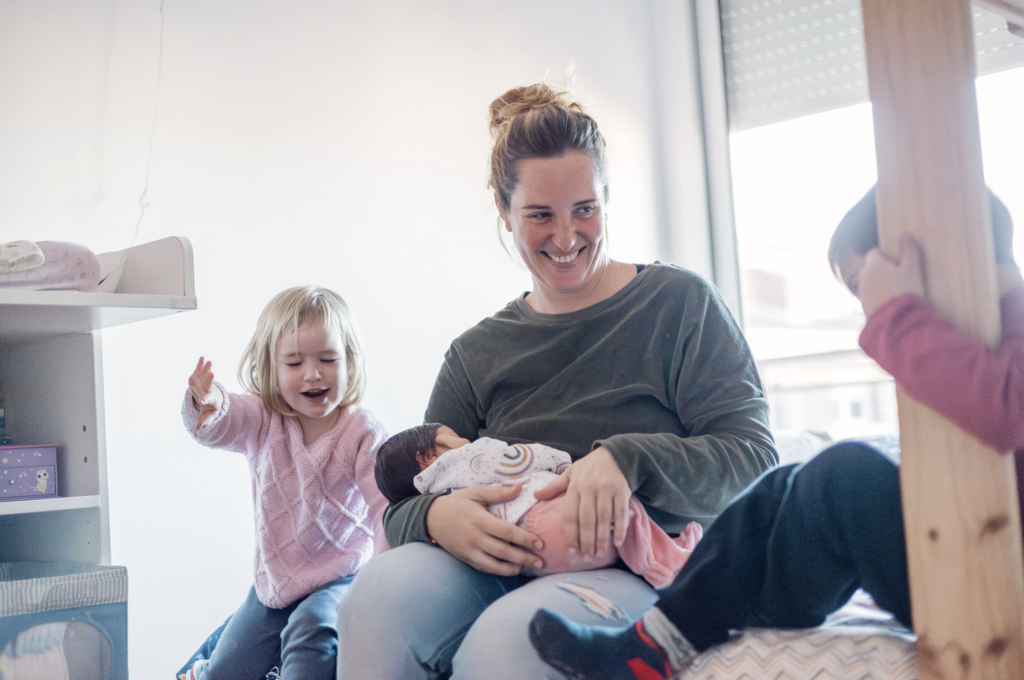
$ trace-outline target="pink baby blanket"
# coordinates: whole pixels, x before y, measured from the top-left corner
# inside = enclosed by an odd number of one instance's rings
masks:
[[[33,244],[38,247],[38,255],[25,245],[32,242],[22,241],[0,246],[0,257],[8,261],[7,273],[0,273],[0,289],[41,291],[48,290],[75,290],[85,292],[96,292],[100,279],[100,264],[95,254],[84,246],[74,243],[43,241]]]

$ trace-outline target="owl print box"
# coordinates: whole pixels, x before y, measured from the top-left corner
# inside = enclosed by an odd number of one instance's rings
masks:
[[[0,446],[0,501],[22,500],[57,496],[57,484],[56,445],[19,445],[17,446]]]

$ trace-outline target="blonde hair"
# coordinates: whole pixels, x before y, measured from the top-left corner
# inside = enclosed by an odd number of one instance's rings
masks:
[[[347,386],[339,407],[346,407],[357,403],[363,398],[366,382],[364,355],[359,330],[343,298],[331,290],[315,286],[289,288],[274,297],[260,314],[256,330],[245,350],[238,371],[239,382],[245,390],[260,397],[267,409],[286,415],[297,415],[281,397],[277,380],[277,363],[278,343],[287,331],[297,332],[304,324],[311,323],[330,333],[336,333],[345,348],[347,371]]]
[[[513,88],[493,101],[490,106],[490,129],[494,142],[491,157],[491,168],[488,186],[494,190],[503,213],[510,209],[510,199],[519,182],[518,161],[531,158],[552,158],[561,156],[570,151],[580,151],[589,155],[593,161],[595,172],[603,187],[604,201],[608,200],[608,187],[605,152],[605,141],[594,119],[586,113],[583,106],[569,92],[554,89],[543,82],[523,87]]]

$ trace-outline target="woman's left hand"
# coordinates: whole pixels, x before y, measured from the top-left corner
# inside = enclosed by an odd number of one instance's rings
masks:
[[[551,500],[564,492],[567,497],[564,531],[570,550],[578,547],[585,560],[597,553],[601,554],[609,548],[609,537],[614,530],[614,546],[620,546],[625,538],[628,522],[628,503],[633,491],[612,455],[605,447],[601,446],[575,462],[552,483],[535,493],[537,500]]]

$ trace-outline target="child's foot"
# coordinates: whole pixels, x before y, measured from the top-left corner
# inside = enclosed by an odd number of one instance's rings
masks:
[[[544,661],[574,680],[665,680],[673,675],[667,654],[646,632],[642,619],[625,628],[612,628],[577,624],[550,610],[540,609],[530,623],[529,634],[531,643]]]

